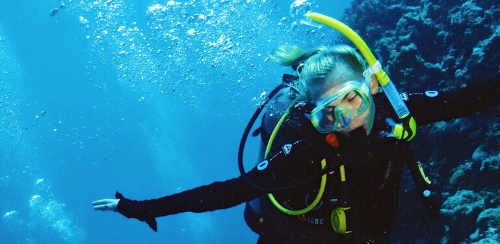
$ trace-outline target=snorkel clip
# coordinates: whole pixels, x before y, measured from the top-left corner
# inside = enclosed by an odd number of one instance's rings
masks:
[[[412,139],[415,135],[414,131],[416,131],[416,123],[413,117],[408,116],[403,119],[403,123],[396,123],[393,119],[389,118],[388,117],[385,121],[390,129],[390,132],[386,131],[385,130],[385,135],[388,137],[394,137],[399,140],[404,140],[408,141]]]

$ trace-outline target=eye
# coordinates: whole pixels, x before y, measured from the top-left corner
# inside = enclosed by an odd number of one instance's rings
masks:
[[[334,107],[327,107],[323,109],[323,110],[325,114],[329,114],[333,113],[334,109]]]
[[[355,92],[351,92],[346,96],[346,100],[349,102],[353,102],[358,96],[359,95]]]
[[[323,112],[326,117],[330,122],[334,122],[335,120],[335,114],[334,116],[335,107],[327,107],[323,109]]]

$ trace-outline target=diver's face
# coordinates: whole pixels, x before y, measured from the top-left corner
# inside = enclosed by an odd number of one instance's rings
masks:
[[[338,100],[321,110],[323,111],[323,120],[327,119],[332,123],[336,123],[336,131],[344,133],[348,133],[361,127],[366,131],[367,135],[371,133],[375,114],[375,106],[373,102],[372,95],[378,93],[378,83],[374,75],[369,83],[369,92],[368,97],[362,95],[358,92],[354,91],[340,93],[343,95]],[[312,101],[319,107],[321,102],[344,89],[346,84],[342,83],[334,86]],[[370,105],[366,109],[366,104]],[[360,108],[363,111],[360,113]]]

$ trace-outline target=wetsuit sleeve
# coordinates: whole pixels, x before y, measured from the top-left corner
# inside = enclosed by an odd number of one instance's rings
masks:
[[[183,212],[203,212],[229,208],[251,200],[266,194],[267,192],[251,185],[244,177],[240,177],[222,182],[217,182],[172,195],[152,200],[136,201],[124,198],[119,201],[118,207],[118,211],[125,216],[129,218],[136,218],[143,221],[148,219],[175,214]],[[259,186],[266,188],[277,188],[292,184],[304,179],[304,174],[307,170],[311,171],[309,164],[313,163],[308,153],[299,147],[303,144],[308,144],[303,141],[295,141],[297,142],[287,144],[275,151],[265,164],[260,164],[249,172],[246,175],[250,181]]]
[[[137,201],[124,198],[119,201],[118,207],[118,211],[125,216],[129,218],[135,218],[142,220],[152,217],[160,217],[185,212],[205,212],[220,209],[226,209],[251,200],[264,194],[264,192],[252,187],[243,177],[233,179],[222,182],[216,182],[209,185],[199,187],[179,193],[152,200]]]
[[[408,94],[410,99],[406,102],[410,111],[418,125],[425,125],[441,121],[447,121],[458,118],[467,116],[500,105],[500,75],[490,79],[485,82],[475,83],[457,91],[449,92],[439,92],[437,96],[433,97],[429,96],[424,93],[418,93]]]

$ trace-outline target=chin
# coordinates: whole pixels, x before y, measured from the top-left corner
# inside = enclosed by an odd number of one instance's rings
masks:
[[[339,128],[335,131],[343,134],[347,134],[362,127],[365,128],[365,126],[363,125],[352,125],[348,128]]]
[[[366,133],[366,135],[370,135],[373,125],[373,123],[372,123],[366,122],[368,123],[365,123],[357,125],[350,125],[352,126],[348,128],[344,128],[337,130],[337,131],[341,133],[349,133],[356,130],[361,129],[363,129]]]

